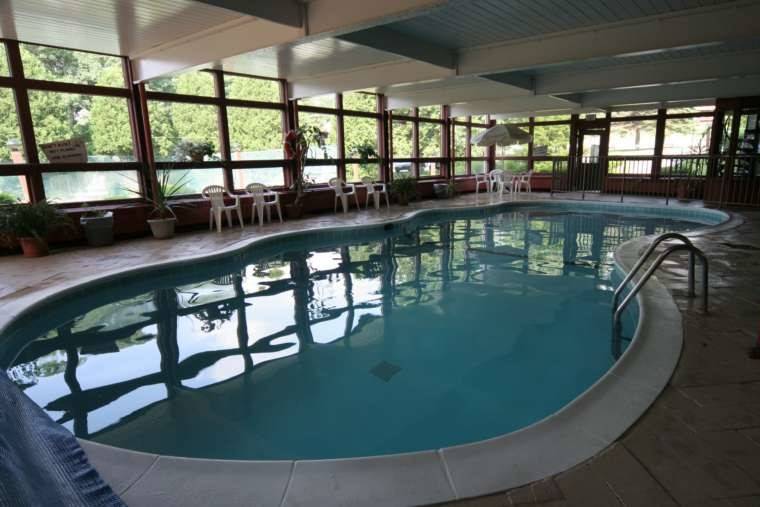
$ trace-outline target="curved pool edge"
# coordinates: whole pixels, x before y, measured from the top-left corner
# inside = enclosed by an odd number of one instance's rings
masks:
[[[679,359],[682,343],[681,315],[666,288],[654,277],[639,296],[640,318],[634,340],[617,363],[595,383],[572,402],[546,418],[520,430],[483,441],[435,450],[373,457],[304,461],[242,461],[181,458],[142,453],[86,441],[80,441],[99,472],[130,505],[150,505],[159,502],[174,505],[204,505],[225,498],[231,504],[282,505],[321,504],[425,504],[483,495],[516,487],[564,471],[594,456],[615,441],[648,409],[668,382]],[[246,239],[213,253],[184,257],[137,268],[119,269],[34,293],[33,304],[24,306],[24,298],[0,322],[0,333],[21,316],[91,284],[134,273],[234,254],[265,238],[303,234],[308,228]],[[578,208],[620,210],[636,208],[657,211],[674,208],[619,204],[532,200],[446,208],[415,209],[398,218],[365,225],[338,226],[320,230],[346,230],[387,223],[402,224],[422,214],[484,208],[569,205]],[[627,272],[644,237],[622,244],[614,253],[618,266]],[[737,216],[721,212],[726,221],[690,233],[697,235],[737,226]]]

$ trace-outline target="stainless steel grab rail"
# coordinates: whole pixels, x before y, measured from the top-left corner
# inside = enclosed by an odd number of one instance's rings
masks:
[[[618,337],[620,332],[620,316],[630,302],[634,298],[665,259],[673,253],[679,251],[689,251],[688,285],[689,289],[688,295],[695,298],[695,263],[697,256],[703,266],[702,279],[703,307],[706,312],[708,308],[708,281],[709,267],[707,259],[703,252],[694,246],[685,236],[675,233],[667,233],[658,237],[642,256],[628,275],[616,290],[613,299],[613,321],[612,326],[613,338]],[[641,267],[659,243],[670,238],[681,239],[685,244],[671,246],[661,253],[644,273],[627,296],[623,300],[621,304],[617,305],[619,295],[627,284]]]

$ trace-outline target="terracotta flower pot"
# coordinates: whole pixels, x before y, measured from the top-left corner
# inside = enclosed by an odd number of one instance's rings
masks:
[[[23,252],[23,257],[40,257],[49,255],[49,248],[46,240],[33,237],[20,237],[18,240]]]
[[[147,220],[155,239],[167,239],[173,237],[175,232],[176,218],[169,218],[165,219],[151,219]]]

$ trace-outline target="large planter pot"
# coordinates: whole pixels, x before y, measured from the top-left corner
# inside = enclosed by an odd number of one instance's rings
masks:
[[[83,216],[80,219],[80,223],[84,230],[87,241],[90,246],[104,246],[113,244],[114,240],[113,227],[113,213],[108,211],[105,215],[93,217]]]
[[[40,257],[49,255],[49,248],[46,240],[33,237],[20,237],[18,240],[23,252],[24,257]]]
[[[396,194],[396,199],[398,203],[399,204],[403,206],[408,206],[409,204],[409,196],[406,194]]]
[[[445,183],[435,183],[433,186],[434,193],[437,199],[446,199],[452,197],[449,184]]]
[[[301,204],[297,205],[293,204],[288,204],[284,206],[285,210],[285,215],[287,219],[299,219],[303,217],[304,213],[304,206]]]
[[[164,219],[151,219],[147,220],[155,239],[165,239],[172,238],[175,233],[176,218],[168,218]]]

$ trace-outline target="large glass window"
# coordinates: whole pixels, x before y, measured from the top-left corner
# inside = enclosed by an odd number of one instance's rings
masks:
[[[14,175],[10,176],[0,176],[0,204],[7,204],[19,201],[26,202],[29,200],[29,196],[25,177],[22,175]]]
[[[262,160],[283,159],[283,149],[282,113],[280,110],[228,107],[227,112],[229,125],[230,145],[232,160]]]
[[[298,99],[298,106],[311,106],[316,107],[329,108],[333,109],[336,108],[336,94],[326,94],[306,98]]]
[[[73,172],[63,172],[43,173],[43,184],[45,188],[46,198],[52,201],[61,203],[72,202],[87,202],[118,199],[128,199],[136,197],[135,193],[140,189],[137,171],[77,171]]]
[[[395,120],[392,123],[392,138],[393,158],[413,158],[414,135],[412,122]]]
[[[146,83],[146,89],[150,91],[212,97],[216,95],[215,88],[214,77],[212,73],[208,72],[199,71],[197,72],[188,72],[173,77],[159,78],[151,80]]]
[[[442,129],[442,125],[435,123],[420,122],[419,127],[419,156],[425,158],[441,157],[442,155],[441,143]]]
[[[367,164],[354,163],[346,165],[346,179],[350,182],[358,182],[364,177],[369,177],[375,180],[379,180],[379,164],[371,162],[365,163]]]
[[[248,184],[255,183],[261,183],[267,186],[274,187],[284,186],[283,167],[268,167],[266,168],[259,168],[237,169],[233,169],[233,180],[235,189],[244,189]]]
[[[325,164],[323,165],[308,165],[305,167],[304,174],[306,180],[316,184],[325,184],[332,178],[337,176],[337,166],[329,164]]]
[[[344,116],[344,132],[345,152],[347,158],[360,158],[360,149],[366,147],[371,147],[377,154],[378,150],[378,121],[374,118],[348,116]]]
[[[158,101],[151,100],[149,103],[150,121],[155,160],[160,161],[186,161],[191,159],[187,149],[190,144],[210,143],[212,155],[203,157],[207,160],[219,159],[218,111],[216,106],[176,102]]]
[[[343,110],[370,112],[375,113],[377,110],[377,96],[374,94],[362,92],[348,92],[343,95]]]
[[[312,126],[316,127],[323,133],[327,157],[332,159],[337,158],[338,154],[337,139],[337,123],[335,115],[330,114],[299,112],[298,119],[300,127]],[[317,146],[312,145],[309,151],[308,158],[313,159],[320,159],[324,158],[324,154]]]
[[[480,146],[473,144],[471,146],[471,157],[487,157],[488,153],[488,147]],[[479,135],[486,130],[486,128],[472,127],[471,130],[471,139]]]
[[[83,95],[34,90],[29,90],[29,99],[34,131],[38,145],[51,142],[75,138],[84,140],[87,146],[89,162],[107,162],[130,161],[135,160],[132,139],[127,99],[115,97]],[[40,147],[39,156],[41,161],[46,162],[46,158]]]
[[[640,121],[629,121],[611,122],[608,154],[611,156],[653,156],[655,146],[656,120],[644,120]]]
[[[467,154],[467,148],[468,138],[467,127],[463,125],[454,125],[454,154],[455,158],[465,158]]]
[[[198,194],[206,187],[210,185],[224,185],[224,178],[222,168],[201,168],[188,170],[180,169],[170,170],[169,185],[177,185],[182,184],[182,188],[178,195]]]
[[[418,108],[418,113],[419,117],[435,119],[440,119],[442,114],[442,110],[441,106],[437,105],[431,106],[423,106]]]
[[[569,154],[570,132],[570,126],[569,125],[536,125],[534,128],[533,140],[534,154],[539,154],[547,156],[566,156]]]
[[[442,167],[441,163],[429,161],[430,162],[420,162],[419,167],[419,177],[429,177],[440,176],[442,173]]]
[[[32,79],[90,85],[97,85],[124,88],[126,84],[123,69],[123,58],[115,56],[110,56],[58,48],[21,43],[20,48],[21,57],[25,78]]]
[[[280,86],[278,81],[245,77],[224,74],[225,92],[225,96],[229,99],[235,99],[265,102],[282,102]]]
[[[0,164],[15,163],[22,163],[26,161],[23,145],[21,140],[15,100],[14,94],[12,90],[5,88],[0,88]]]
[[[709,146],[711,137],[712,125],[713,119],[711,115],[706,117],[680,118],[667,118],[665,126],[665,134],[663,148],[663,155],[705,154],[709,152]]]

